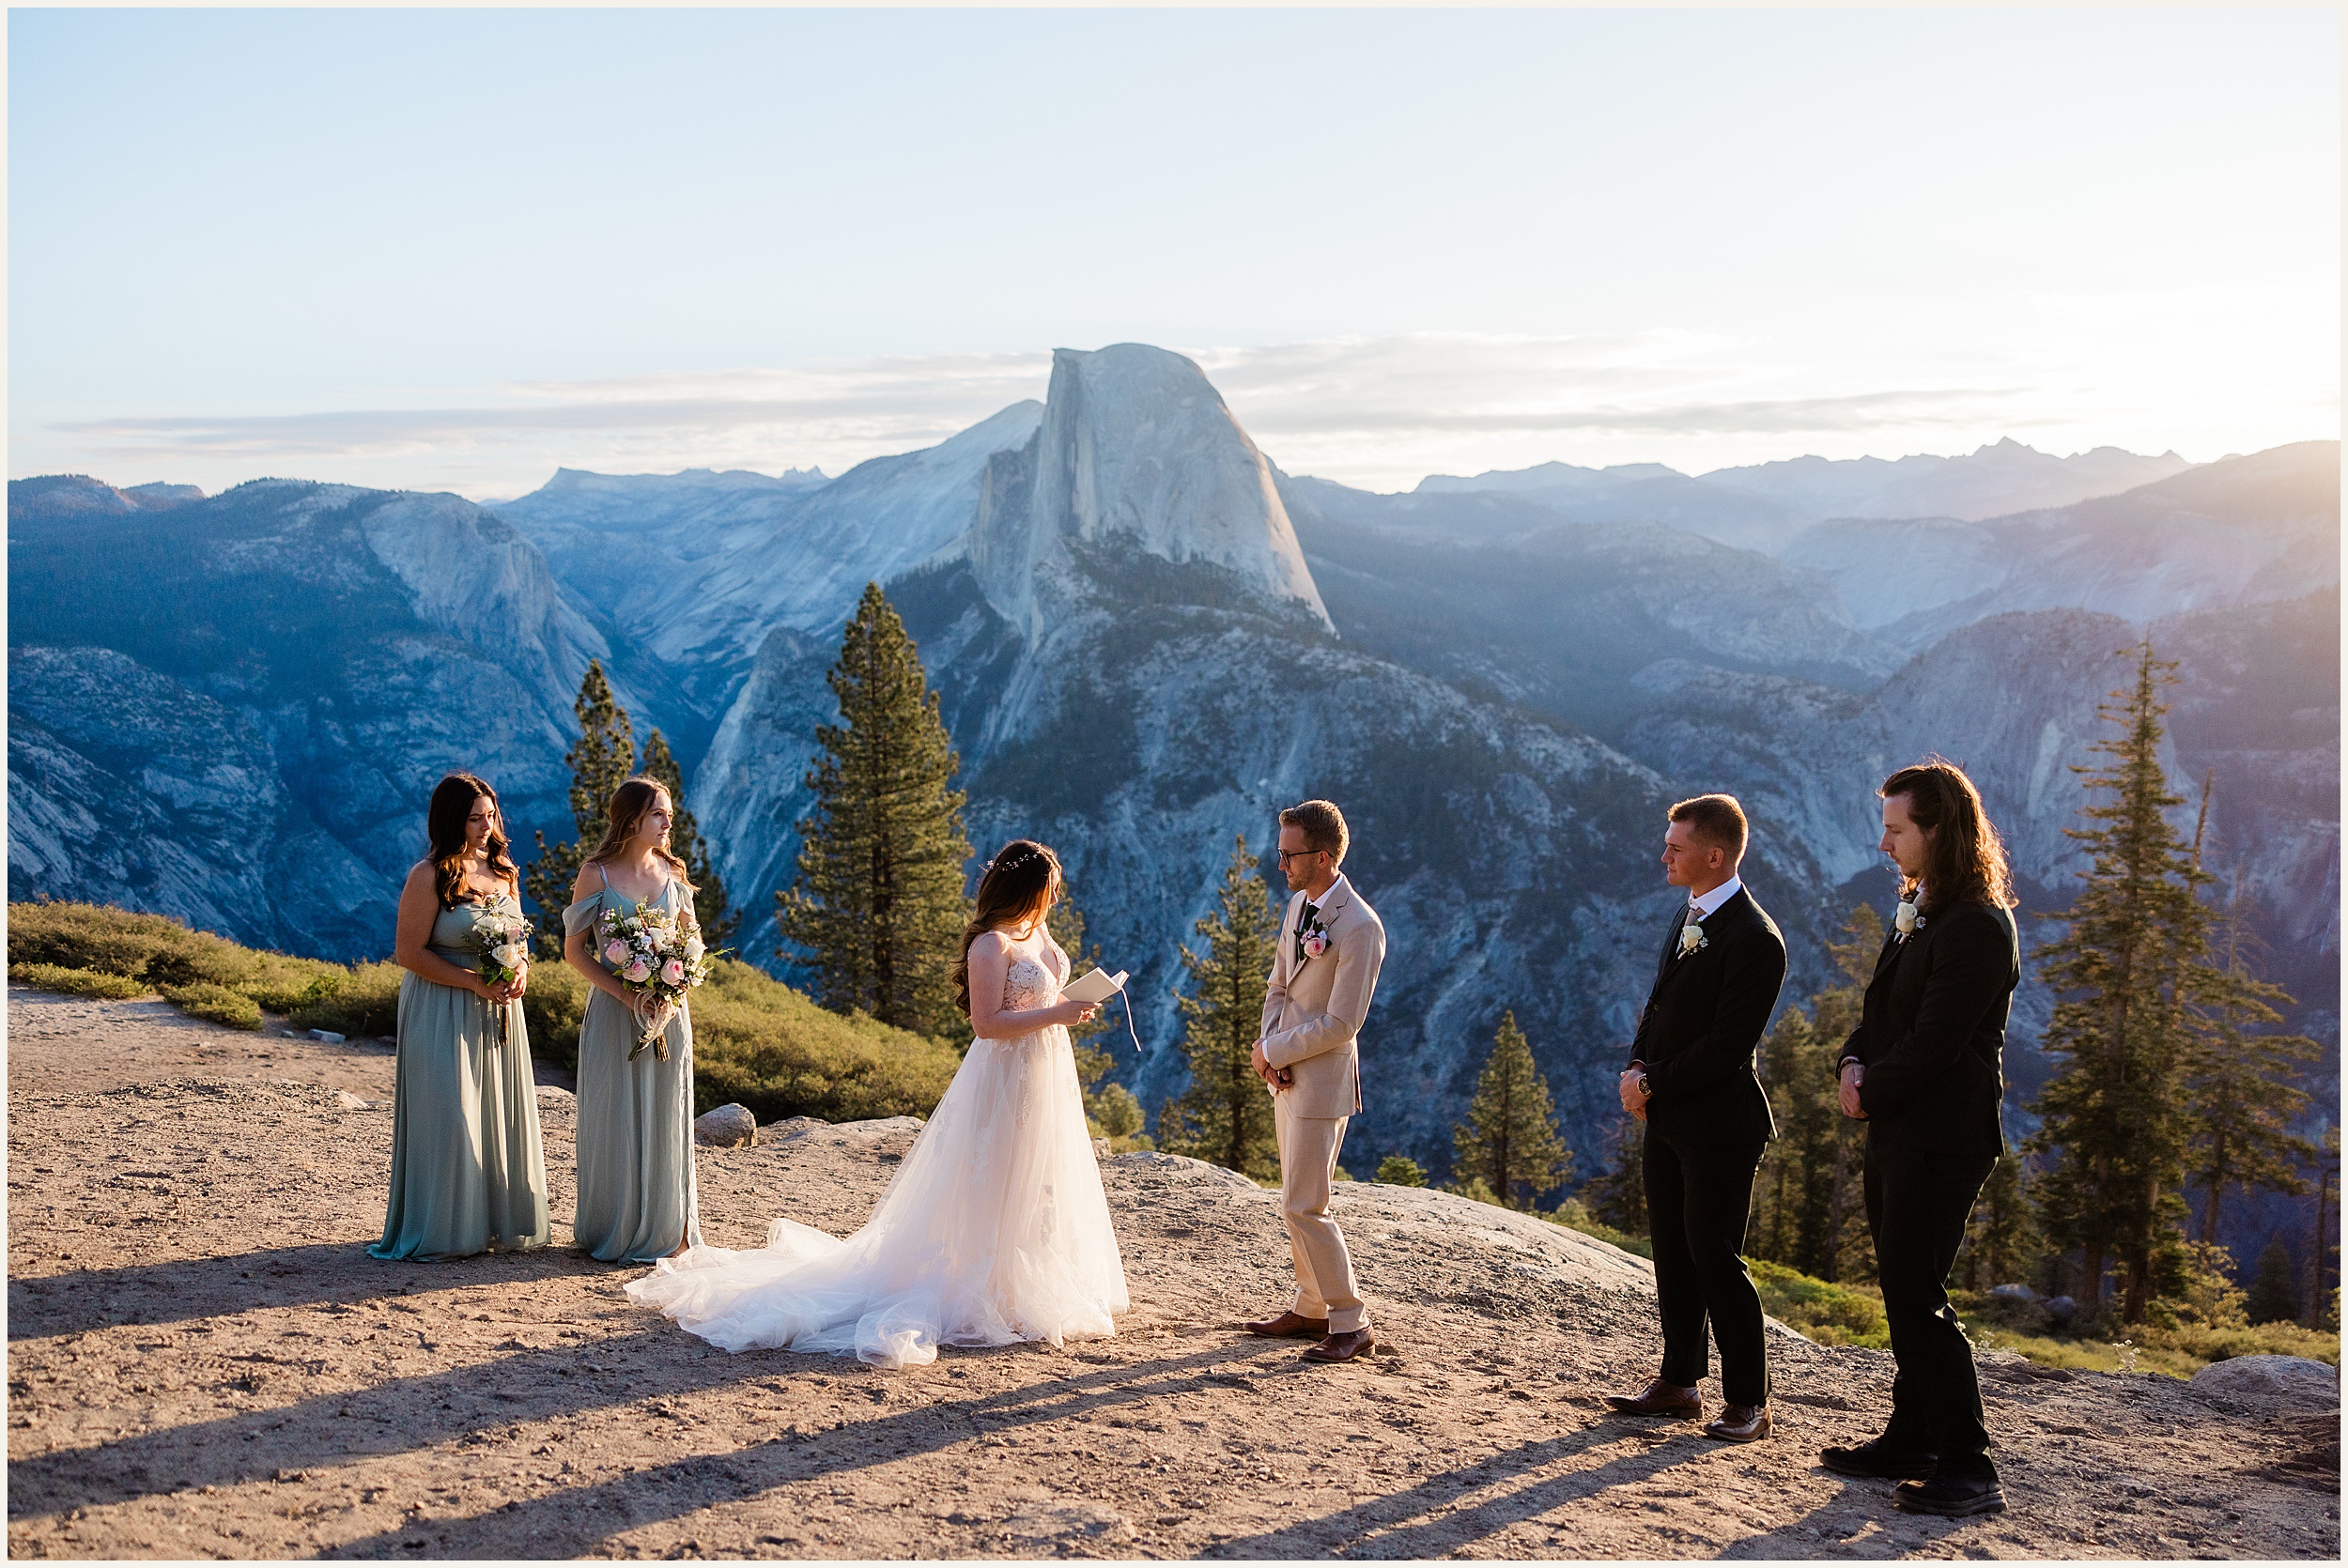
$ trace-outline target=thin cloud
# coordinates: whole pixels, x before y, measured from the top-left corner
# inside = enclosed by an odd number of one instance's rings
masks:
[[[1419,334],[1187,350],[1229,401],[1236,415],[1284,468],[1383,488],[1405,488],[1425,473],[1522,466],[1552,457],[1671,460],[1709,443],[1784,456],[1807,445],[1896,431],[1915,440],[1986,438],[1990,427],[2043,428],[2066,423],[2057,401],[2000,384],[1907,384],[1876,388],[1820,387],[1808,368],[1771,364],[1763,347],[1683,331],[1566,338]],[[694,467],[842,469],[868,457],[935,444],[1013,402],[1044,394],[1051,357],[1041,352],[880,358],[830,367],[733,369],[502,384],[440,404],[292,413],[145,416],[73,421],[19,434],[19,459],[118,474],[124,466],[210,479],[298,469],[359,482],[508,494],[535,485],[558,466],[652,470]],[[1645,439],[1663,452],[1621,449]]]

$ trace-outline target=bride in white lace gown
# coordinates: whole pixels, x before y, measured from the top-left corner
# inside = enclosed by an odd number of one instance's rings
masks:
[[[1067,1024],[1090,1017],[1091,1007],[1059,1000],[1070,960],[1046,932],[1044,915],[1060,891],[1059,867],[1048,848],[1016,839],[987,865],[956,973],[978,1038],[865,1226],[844,1240],[789,1219],[774,1219],[763,1249],[739,1251],[699,1245],[627,1286],[627,1295],[727,1351],[759,1348],[846,1352],[885,1369],[934,1361],[939,1345],[983,1345],[1112,1336],[1130,1299],[1084,1112]]]

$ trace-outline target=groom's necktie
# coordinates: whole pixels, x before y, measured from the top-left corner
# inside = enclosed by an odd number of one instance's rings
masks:
[[[1307,899],[1302,906],[1298,923],[1293,933],[1295,945],[1295,959],[1301,961],[1305,958],[1305,937],[1318,913],[1318,907]]]

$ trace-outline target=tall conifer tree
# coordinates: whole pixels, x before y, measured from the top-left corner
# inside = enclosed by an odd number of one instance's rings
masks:
[[[559,915],[569,904],[571,887],[585,858],[601,840],[608,825],[606,809],[611,792],[633,773],[634,745],[630,718],[618,704],[598,660],[590,660],[574,708],[581,728],[580,738],[564,755],[573,775],[568,799],[577,835],[572,843],[548,845],[543,830],[536,833],[538,855],[525,876],[526,891],[540,912],[540,940],[559,951],[564,940]]]
[[[1089,1039],[1112,1028],[1113,1009],[1126,1006],[1125,1000],[1112,999],[1090,1022],[1068,1025],[1087,1118],[1093,1135],[1122,1142],[1129,1147],[1150,1147],[1151,1142],[1142,1130],[1147,1119],[1138,1099],[1126,1087],[1107,1078],[1114,1064],[1110,1051],[1086,1043]],[[1047,932],[1070,957],[1072,976],[1101,965],[1101,948],[1086,942],[1086,920],[1064,883],[1062,898],[1047,914]]]
[[[826,678],[840,707],[841,723],[817,728],[819,753],[805,778],[814,807],[802,822],[796,885],[777,895],[779,928],[789,945],[779,956],[814,969],[816,998],[834,1011],[862,1010],[886,1022],[924,1034],[940,1035],[959,1021],[950,977],[967,908],[963,871],[971,853],[961,822],[965,794],[950,786],[958,762],[911,639],[876,583],[869,583],[843,633],[840,657]]]
[[[2289,1131],[2310,1099],[2295,1083],[2300,1068],[2320,1059],[2321,1048],[2310,1038],[2254,1032],[2282,1019],[2276,1007],[2292,1000],[2280,988],[2255,979],[2247,971],[2245,921],[2238,899],[2220,915],[2222,954],[2190,1017],[2195,1038],[2186,1081],[2193,1151],[2189,1174],[2203,1197],[2199,1240],[2217,1244],[2221,1204],[2228,1189],[2301,1194],[2308,1190],[2299,1171],[2320,1158],[2316,1145]],[[2194,854],[2198,864],[2208,813],[2206,786]]]
[[[2098,1302],[2107,1261],[2116,1261],[2124,1274],[2123,1314],[2139,1322],[2153,1291],[2155,1254],[2182,1233],[2190,1130],[2185,1083],[2197,1053],[2192,1006],[2218,978],[2206,961],[2211,915],[2196,895],[2204,876],[2167,814],[2184,800],[2171,791],[2159,759],[2167,705],[2160,699],[2176,666],[2157,658],[2148,639],[2138,648],[2135,684],[2098,710],[2119,731],[2094,745],[2103,763],[2076,770],[2100,800],[2080,809],[2088,827],[2066,830],[2092,856],[2084,885],[2066,915],[2067,934],[2040,949],[2041,975],[2059,997],[2042,1044],[2061,1063],[2036,1105],[2043,1121],[2031,1147],[2058,1158],[2039,1185],[2042,1223],[2053,1243],[2080,1250],[2082,1297]]]
[[[1244,836],[1236,840],[1213,913],[1195,924],[1206,952],[1180,949],[1191,990],[1177,1001],[1187,1024],[1183,1046],[1190,1070],[1191,1085],[1161,1110],[1158,1146],[1256,1176],[1271,1176],[1278,1166],[1271,1097],[1251,1066],[1279,934],[1267,891]]]
[[[1464,1122],[1455,1127],[1455,1176],[1460,1180],[1481,1179],[1501,1203],[1529,1210],[1539,1193],[1560,1185],[1571,1173],[1571,1157],[1559,1132],[1550,1089],[1511,1011],[1505,1013]]]
[[[1650,1232],[1644,1180],[1645,1124],[1625,1115],[1617,1119],[1609,1139],[1609,1163],[1604,1173],[1588,1182],[1579,1194],[1592,1217],[1613,1228],[1634,1237],[1646,1237]]]
[[[674,808],[670,847],[687,865],[686,878],[695,885],[695,915],[706,945],[712,947],[729,946],[738,925],[738,914],[730,910],[724,886],[692,813],[686,806],[681,770],[661,731],[655,728],[645,742],[640,771],[666,787]]]
[[[1983,1290],[2000,1284],[2024,1283],[2038,1254],[2038,1232],[2022,1156],[2009,1152],[1999,1159],[1974,1205],[1957,1268],[1968,1290]]]

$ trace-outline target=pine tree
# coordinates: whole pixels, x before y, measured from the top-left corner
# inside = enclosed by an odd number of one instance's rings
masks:
[[[1207,949],[1202,957],[1184,945],[1180,952],[1192,989],[1177,1000],[1187,1023],[1183,1047],[1192,1077],[1187,1091],[1163,1107],[1158,1125],[1158,1145],[1258,1177],[1276,1172],[1277,1149],[1271,1098],[1251,1064],[1279,934],[1275,915],[1244,838],[1240,837],[1225,874],[1215,911],[1194,927]]]
[[[1512,1011],[1505,1013],[1464,1122],[1455,1127],[1455,1172],[1460,1178],[1480,1178],[1503,1205],[1530,1210],[1537,1195],[1561,1184],[1571,1173],[1571,1157],[1560,1135],[1550,1091]]]
[[[1138,1100],[1124,1085],[1106,1079],[1114,1064],[1110,1052],[1084,1042],[1111,1027],[1110,1009],[1127,1005],[1122,1000],[1110,1002],[1091,1022],[1068,1025],[1088,1122],[1093,1136],[1109,1138],[1120,1152],[1154,1146],[1143,1129],[1147,1118]],[[1061,899],[1047,912],[1047,932],[1070,957],[1072,976],[1100,966],[1101,951],[1097,945],[1086,945],[1086,921],[1064,882]]]
[[[2204,876],[2166,815],[2184,800],[2170,790],[2157,755],[2164,736],[2162,689],[2174,682],[2174,664],[2157,659],[2148,639],[2139,647],[2135,684],[2098,709],[2120,731],[2093,747],[2106,760],[2099,767],[2078,768],[2088,789],[2107,798],[2080,810],[2091,826],[2066,830],[2092,856],[2084,886],[2066,915],[2068,933],[2040,950],[2042,976],[2059,998],[2041,1045],[2062,1062],[2037,1102],[2042,1127],[2030,1146],[2060,1158],[2040,1182],[2041,1220],[2051,1241],[2082,1253],[2081,1294],[2091,1305],[2100,1300],[2106,1260],[2117,1261],[2124,1276],[2124,1320],[2140,1322],[2152,1292],[2154,1253],[2182,1231],[2189,1133],[2185,1079],[2198,1053],[2191,1003],[2210,990],[2216,973],[2205,962],[2210,919],[2196,892]]]
[[[2009,1153],[1999,1158],[1973,1207],[1958,1265],[1966,1290],[1984,1290],[1998,1284],[2026,1282],[2037,1256],[2037,1228],[2022,1157]]]
[[[1646,1237],[1650,1232],[1644,1181],[1645,1124],[1626,1115],[1618,1118],[1609,1140],[1609,1163],[1605,1173],[1587,1183],[1579,1194],[1589,1215],[1611,1228],[1634,1237]]]
[[[2301,1067],[2320,1059],[2321,1048],[2309,1038],[2254,1033],[2253,1029],[2281,1022],[2277,1007],[2292,1001],[2280,988],[2256,980],[2248,972],[2244,951],[2248,938],[2238,900],[2223,915],[2223,952],[2187,1015],[2195,1037],[2186,1076],[2187,1115],[2194,1151],[2189,1174],[2204,1197],[2199,1239],[2213,1246],[2217,1240],[2220,1204],[2228,1189],[2300,1194],[2308,1191],[2299,1170],[2317,1161],[2317,1146],[2288,1130],[2310,1098],[2294,1083]],[[2200,861],[2201,833],[2197,829],[2194,859]],[[2205,787],[2201,817],[2206,825],[2209,794]]]
[[[569,800],[577,835],[572,843],[549,845],[542,829],[535,834],[538,856],[525,875],[525,889],[540,914],[540,939],[559,953],[564,938],[560,919],[581,865],[601,840],[608,825],[606,811],[610,793],[633,773],[634,745],[629,715],[618,705],[598,660],[590,660],[574,708],[581,729],[580,738],[564,755],[572,773]]]
[[[1842,978],[1811,997],[1808,1011],[1790,1007],[1763,1039],[1760,1071],[1779,1131],[1757,1172],[1753,1256],[1785,1264],[1822,1279],[1835,1280],[1846,1265],[1860,1278],[1872,1272],[1872,1246],[1865,1235],[1860,1186],[1866,1127],[1839,1114],[1837,1061],[1860,1013],[1882,939],[1881,920],[1871,908],[1860,904],[1846,917],[1843,942],[1827,944]]]
[[[877,584],[868,583],[827,680],[839,706],[841,723],[817,728],[818,756],[804,779],[815,804],[802,822],[796,884],[777,896],[778,925],[788,945],[778,956],[815,970],[816,999],[837,1012],[857,1010],[915,1032],[939,1036],[959,1022],[950,976],[966,911],[963,870],[971,854],[960,818],[965,796],[950,786],[958,762],[913,644]]]
[[[670,838],[672,851],[686,863],[686,878],[695,885],[695,913],[705,945],[716,949],[730,945],[738,925],[738,914],[730,910],[723,884],[698,829],[694,816],[686,806],[681,770],[660,730],[656,727],[645,741],[640,773],[661,783],[668,792],[674,810]]]
[[[2280,1237],[2276,1237],[2261,1252],[2248,1297],[2247,1315],[2253,1325],[2298,1319],[2301,1311],[2297,1274],[2290,1251]]]

